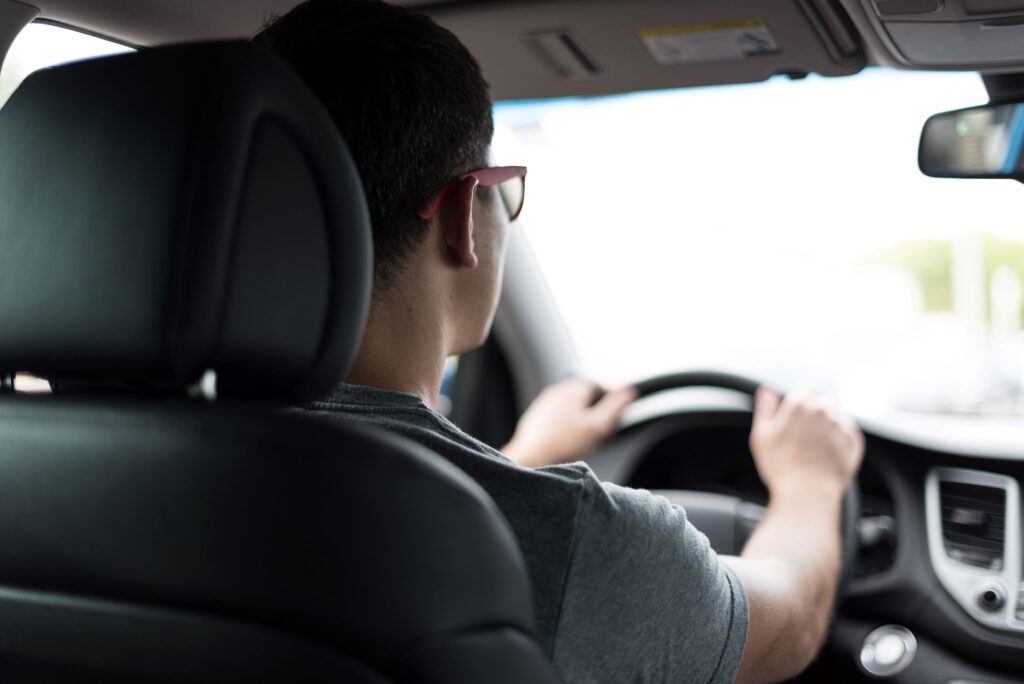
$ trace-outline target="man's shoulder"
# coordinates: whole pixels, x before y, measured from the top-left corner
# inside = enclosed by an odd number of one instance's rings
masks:
[[[306,404],[303,409],[340,420],[351,421],[399,434],[418,442],[447,458],[460,460],[469,455],[474,455],[502,465],[520,474],[535,475],[538,480],[564,480],[570,482],[597,481],[589,467],[581,463],[553,466],[537,469],[529,469],[518,466],[496,449],[468,434],[442,415],[428,407],[420,398],[404,393],[354,385],[342,385],[329,396]]]

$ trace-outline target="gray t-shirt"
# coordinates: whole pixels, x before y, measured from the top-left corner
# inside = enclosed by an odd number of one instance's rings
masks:
[[[331,397],[307,405],[305,409],[343,420],[353,420],[403,435],[426,446],[470,475],[490,494],[507,519],[518,540],[531,578],[540,640],[561,678],[569,684],[687,682],[733,682],[747,635],[747,602],[738,578],[718,558],[703,535],[688,522],[684,510],[651,493],[600,482],[587,465],[580,463],[534,469],[520,467],[493,449],[469,436],[413,395],[344,384]]]

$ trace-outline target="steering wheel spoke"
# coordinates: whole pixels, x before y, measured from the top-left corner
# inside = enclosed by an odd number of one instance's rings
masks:
[[[687,490],[652,490],[652,492],[665,498],[671,503],[683,507],[690,522],[699,530],[707,536],[711,546],[717,553],[725,555],[738,555],[752,532],[764,515],[764,507],[745,501],[741,498],[722,494]]]

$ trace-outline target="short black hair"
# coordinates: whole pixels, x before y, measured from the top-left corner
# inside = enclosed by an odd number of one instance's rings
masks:
[[[273,18],[255,38],[292,65],[325,105],[346,142],[361,175],[368,202],[374,237],[374,291],[386,289],[410,252],[424,240],[428,223],[417,215],[455,176],[485,165],[493,131],[492,106],[487,85],[477,61],[455,35],[421,14],[376,0],[307,0],[282,16]]]

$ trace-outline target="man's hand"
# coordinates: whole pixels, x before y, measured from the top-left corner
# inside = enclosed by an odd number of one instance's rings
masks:
[[[759,475],[773,497],[786,494],[789,490],[799,492],[810,486],[834,486],[841,492],[846,488],[859,468],[864,448],[863,436],[848,415],[822,397],[807,389],[794,391],[783,403],[774,391],[762,387],[757,394],[753,428],[750,438],[750,446]]]
[[[538,467],[580,460],[602,442],[613,434],[624,408],[636,398],[636,391],[630,387],[609,392],[599,401],[591,406],[597,387],[592,383],[574,378],[549,386],[540,393],[521,418],[511,441],[502,451],[510,459],[523,466]]]
[[[738,575],[748,599],[748,632],[737,680],[741,684],[779,681],[793,677],[811,662],[826,637],[840,566],[840,503],[844,492],[862,462],[864,438],[849,417],[815,393],[806,390],[794,392],[782,402],[776,393],[762,389],[758,393],[750,444],[758,471],[771,495],[765,516],[738,558],[722,557]]]

